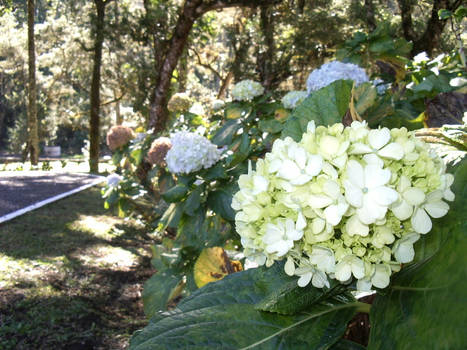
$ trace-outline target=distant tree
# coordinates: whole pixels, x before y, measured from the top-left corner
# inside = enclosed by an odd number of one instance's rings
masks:
[[[93,28],[94,32],[93,63],[92,79],[91,83],[90,100],[91,104],[90,109],[90,144],[89,159],[90,171],[95,174],[99,171],[98,166],[99,162],[100,124],[100,118],[99,114],[101,102],[100,101],[100,94],[102,55],[102,50],[105,34],[104,30],[105,22],[105,7],[113,0],[94,0],[96,11],[96,16],[95,23]]]
[[[276,0],[259,0],[255,1],[241,0],[186,0],[180,11],[175,27],[173,29],[171,37],[163,50],[159,51],[160,57],[156,62],[155,68],[158,73],[153,95],[152,93],[150,104],[149,127],[153,129],[156,133],[164,130],[168,117],[168,113],[166,105],[169,97],[172,76],[184,51],[190,33],[195,22],[206,13],[213,10],[219,10],[230,7],[255,7],[279,3],[282,1]]]
[[[430,16],[426,22],[426,26],[421,35],[417,35],[414,24],[413,15],[415,7],[418,2],[413,0],[397,0],[401,15],[401,24],[405,40],[413,42],[412,56],[424,51],[430,56],[433,54],[434,49],[438,47],[441,36],[447,21],[446,19],[443,20],[439,18],[438,11],[442,9],[446,9],[453,12],[463,4],[465,0],[434,0],[431,7]]]
[[[37,112],[37,101],[36,78],[36,72],[35,41],[34,36],[35,0],[28,0],[27,4],[28,22],[28,148],[31,162],[34,166],[38,164],[39,148],[38,127]]]

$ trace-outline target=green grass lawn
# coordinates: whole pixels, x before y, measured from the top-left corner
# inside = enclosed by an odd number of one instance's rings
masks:
[[[153,272],[150,266],[150,250],[151,238],[134,221],[120,219],[104,209],[99,188],[95,187],[56,202],[0,225],[0,349],[124,349],[131,333],[145,324],[140,295],[142,284]]]

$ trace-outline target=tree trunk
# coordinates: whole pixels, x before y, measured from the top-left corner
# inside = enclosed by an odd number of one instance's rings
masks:
[[[116,107],[116,125],[122,125],[123,121],[123,118],[121,114],[120,105],[120,99],[118,99],[115,95],[116,101]]]
[[[171,80],[174,70],[185,47],[190,32],[195,22],[202,14],[197,11],[198,7],[202,4],[202,0],[187,0],[184,5],[182,12],[179,17],[172,38],[170,42],[168,51],[162,65],[157,81],[153,100],[150,107],[150,122],[149,127],[154,129],[155,132],[161,132],[165,127],[168,115],[166,106],[168,98]]]
[[[366,14],[366,23],[370,31],[374,31],[376,28],[375,10],[374,5],[372,0],[365,0],[364,3]]]
[[[102,49],[104,38],[104,29],[105,9],[106,3],[102,0],[94,0],[95,6],[96,6],[97,16],[94,31],[94,48],[93,67],[90,97],[91,106],[90,113],[90,157],[89,162],[90,168],[90,172],[94,173],[98,173],[99,157],[100,129],[100,118],[99,114],[100,110],[100,84],[102,56]]]
[[[441,36],[447,21],[439,19],[438,11],[442,9],[447,9],[453,12],[462,4],[462,0],[448,1],[450,0],[434,0],[431,12],[431,16],[428,20],[426,28],[421,36],[417,37],[414,30],[412,18],[413,8],[416,3],[412,0],[397,0],[398,5],[401,13],[402,21],[402,26],[404,37],[407,41],[412,41],[413,45],[411,53],[412,57],[425,50],[428,56],[432,56],[434,49],[438,47]]]
[[[245,0],[186,0],[181,11],[178,19],[171,39],[164,57],[160,66],[155,88],[150,105],[150,111],[149,128],[151,128],[157,133],[164,130],[168,116],[167,103],[172,75],[176,67],[186,45],[191,30],[196,20],[208,11],[240,6],[254,7],[271,4],[279,3],[279,0],[259,0],[255,1]]]
[[[412,0],[397,0],[398,6],[400,10],[401,14],[401,19],[402,19],[401,23],[404,37],[407,41],[415,41],[416,37],[413,28],[412,16],[414,1]]]
[[[260,10],[260,26],[266,48],[263,54],[258,54],[258,69],[260,73],[260,77],[262,84],[268,92],[271,89],[274,79],[275,72],[273,67],[274,59],[275,48],[274,33],[274,29],[273,10],[271,6],[262,6]]]
[[[442,9],[450,9],[450,4],[448,0],[435,0],[433,4],[431,15],[426,28],[423,34],[419,39],[414,41],[412,51],[412,55],[414,56],[419,53],[425,51],[429,57],[431,57],[435,48],[438,47],[440,38],[446,24],[448,20],[440,20],[438,15],[438,11]]]
[[[38,163],[39,149],[37,111],[37,105],[36,103],[37,97],[35,69],[35,52],[34,29],[34,24],[35,4],[34,0],[28,0],[27,4],[28,20],[28,98],[28,142],[31,164],[36,166]]]

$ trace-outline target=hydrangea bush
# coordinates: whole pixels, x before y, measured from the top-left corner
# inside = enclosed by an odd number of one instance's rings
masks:
[[[309,94],[305,91],[291,91],[284,95],[284,96],[281,101],[285,108],[289,109],[293,109],[303,102]]]
[[[212,167],[219,159],[222,152],[217,147],[204,137],[195,133],[183,131],[174,134],[171,138],[172,147],[167,153],[166,160],[169,171],[174,174],[187,174]]]
[[[257,162],[255,171],[250,170],[239,178],[240,189],[234,197],[232,205],[236,211],[236,228],[241,237],[246,256],[261,265],[271,266],[276,260],[286,259],[285,270],[286,274],[299,276],[298,285],[304,287],[311,281],[316,288],[329,287],[328,277],[344,283],[357,279],[357,290],[369,290],[373,287],[384,288],[388,286],[392,272],[399,271],[402,263],[410,263],[414,257],[413,243],[432,229],[431,218],[439,218],[447,213],[449,206],[444,200],[454,201],[454,194],[449,190],[454,176],[445,173],[445,166],[439,157],[429,151],[426,145],[404,129],[368,129],[364,123],[355,122],[347,129],[341,123],[328,127],[320,126],[316,129],[313,122],[309,122],[308,131],[298,143],[289,138],[275,141],[271,152]]]
[[[333,82],[302,100],[294,92],[282,100],[273,92],[263,95],[251,82],[236,90],[234,102],[227,102],[202,122],[205,136],[185,131],[175,131],[170,140],[148,133],[144,139],[134,139],[114,152],[114,162],[119,165],[120,182],[110,181],[105,193],[106,204],[118,203],[119,213],[132,214],[135,208],[127,203],[147,201],[149,205],[140,216],[157,242],[153,247],[152,264],[157,271],[145,284],[143,299],[145,310],[151,325],[133,337],[130,348],[138,350],[156,346],[165,349],[186,348],[187,344],[202,348],[209,342],[223,348],[283,347],[287,349],[306,348],[347,348],[354,343],[339,340],[356,311],[369,312],[370,305],[356,301],[349,291],[385,288],[377,308],[386,303],[388,311],[394,303],[383,294],[394,295],[397,304],[410,299],[404,308],[408,310],[441,285],[449,285],[452,274],[442,261],[449,260],[449,266],[459,266],[458,254],[438,256],[441,224],[458,239],[459,223],[452,221],[453,216],[464,217],[458,209],[463,197],[450,191],[453,176],[446,173],[445,166],[429,147],[397,123],[390,128],[378,127],[379,119],[371,120],[371,116],[383,114],[391,90],[380,96],[369,82],[355,88],[351,80]],[[202,116],[183,111],[174,130],[195,130]],[[237,273],[233,266],[244,256],[262,266]],[[407,294],[398,298],[391,282],[403,288],[424,289],[414,298]],[[383,320],[372,324],[372,335],[387,329]],[[181,298],[176,310],[159,314]],[[226,335],[223,327],[239,330]],[[417,283],[407,287],[404,278]],[[166,330],[172,332],[173,337],[165,337]],[[372,128],[357,120],[367,120]],[[450,251],[462,248],[450,245]],[[380,314],[373,310],[373,319]],[[434,263],[438,269],[428,269]],[[372,348],[378,348],[378,338]]]
[[[339,61],[332,61],[324,64],[319,68],[312,71],[307,79],[307,89],[308,93],[318,90],[338,80],[353,80],[357,86],[365,82],[370,81],[364,69],[355,64],[349,63],[343,63]]]
[[[256,97],[261,95],[264,93],[264,89],[260,83],[249,80],[243,80],[233,86],[232,92],[232,99],[239,101],[252,101]]]

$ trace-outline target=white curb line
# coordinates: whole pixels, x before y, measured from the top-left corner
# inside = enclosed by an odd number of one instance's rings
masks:
[[[69,196],[73,194],[94,186],[106,180],[106,177],[94,175],[97,179],[90,183],[74,189],[49,198],[33,204],[26,207],[10,213],[0,217],[0,224],[21,215],[36,209],[63,198]]]

